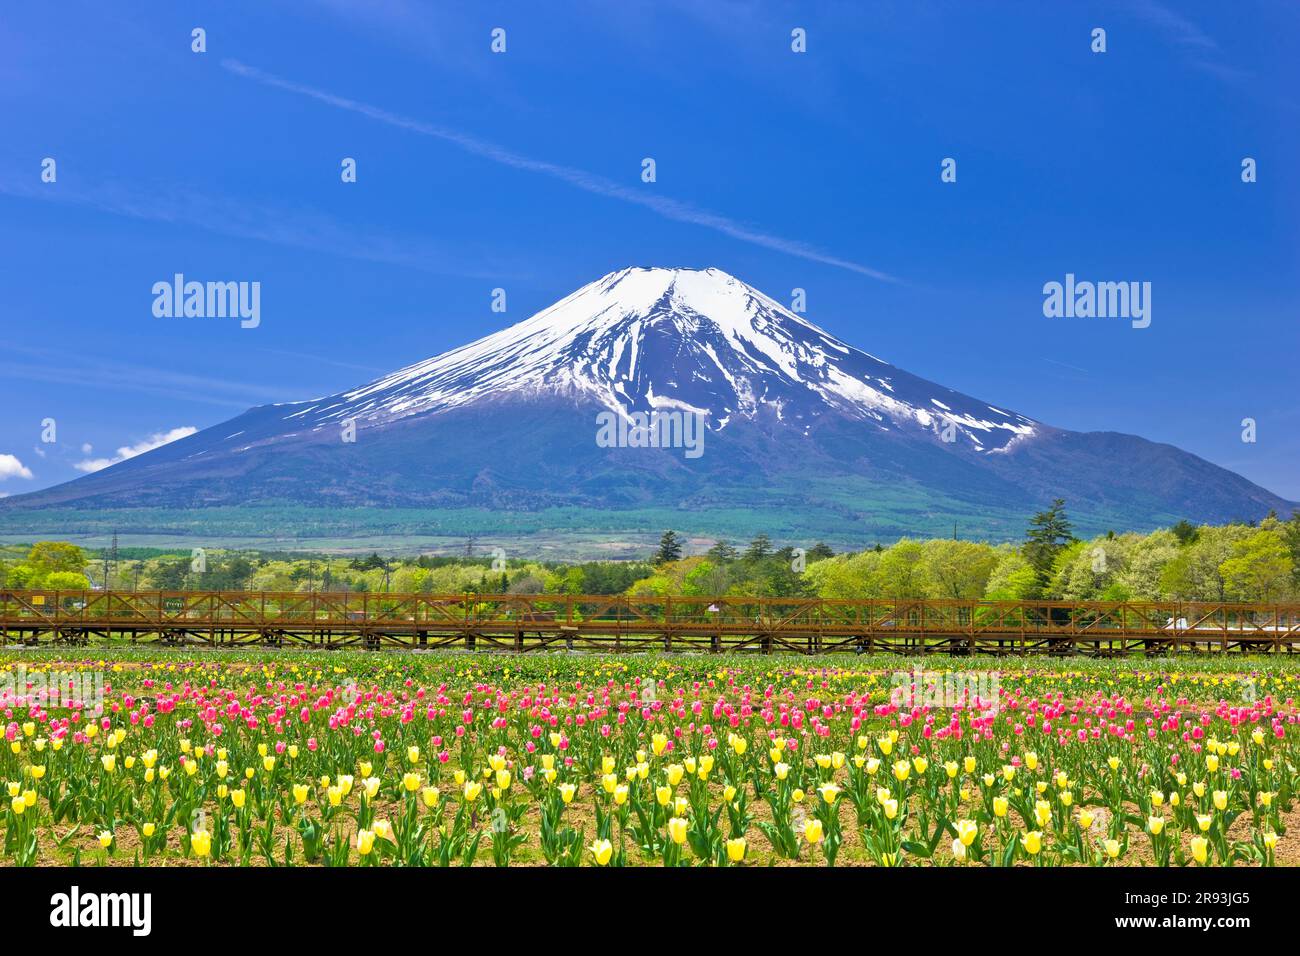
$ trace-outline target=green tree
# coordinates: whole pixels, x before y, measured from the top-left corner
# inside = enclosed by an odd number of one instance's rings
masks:
[[[809,564],[818,561],[827,559],[833,557],[835,553],[832,548],[823,542],[819,542],[806,552],[806,558]]]
[[[1176,538],[1180,546],[1186,546],[1194,543],[1198,536],[1198,527],[1185,520],[1181,520],[1170,529]]]
[[[1045,587],[1049,582],[1057,554],[1069,543],[1074,540],[1073,530],[1065,512],[1065,500],[1059,498],[1054,500],[1050,508],[1034,515],[1031,519],[1027,530],[1024,551],[1026,558],[1037,574],[1041,585]]]
[[[83,590],[89,588],[89,582],[85,574],[79,571],[53,571],[45,576],[42,587],[54,590]]]
[[[881,553],[877,571],[878,587],[881,596],[894,599],[923,597],[925,593],[925,577],[921,564],[925,549],[922,542],[904,538]]]
[[[995,550],[987,544],[963,540],[935,539],[926,542],[919,563],[927,596],[945,599],[977,599],[983,597],[990,575],[999,561]]]
[[[759,533],[751,542],[744,555],[744,560],[752,562],[764,560],[773,553],[772,542],[766,533]]]
[[[737,549],[724,539],[720,539],[706,552],[706,556],[714,563],[728,563],[736,560],[740,557]]]
[[[683,553],[683,548],[675,532],[670,530],[663,532],[658,549],[655,554],[653,561],[655,565],[661,565],[680,560]]]
[[[68,542],[42,541],[34,544],[27,555],[26,562],[33,570],[38,580],[43,581],[50,573],[63,572],[84,573],[86,558],[81,548]]]
[[[1279,596],[1290,583],[1294,564],[1282,535],[1275,531],[1261,530],[1244,539],[1234,543],[1231,556],[1221,564],[1219,569],[1229,593],[1245,600],[1270,601]]]

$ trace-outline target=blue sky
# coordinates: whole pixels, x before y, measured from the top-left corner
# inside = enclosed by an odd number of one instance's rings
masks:
[[[182,428],[214,425],[257,403],[302,399],[346,388],[518,321],[600,275],[630,265],[718,266],[783,301],[794,287],[806,288],[810,320],[904,369],[1061,428],[1127,431],[1189,450],[1300,500],[1300,409],[1297,404],[1300,111],[1300,5],[1285,2],[1201,3],[814,3],[671,2],[422,4],[408,0],[259,2],[9,5],[0,32],[0,494],[22,493],[78,476],[77,467]],[[194,279],[261,281],[263,319],[255,330],[231,320],[154,318],[151,286],[179,271]],[[1082,279],[1152,282],[1152,323],[1043,317],[1042,285],[1070,272]],[[340,182],[341,158],[357,159],[358,182]],[[1241,159],[1256,158],[1259,182],[1241,183]],[[806,28],[808,53],[790,51],[792,28]],[[489,309],[494,287],[507,289],[507,315]],[[957,159],[957,183],[940,183],[943,158]],[[1107,30],[1107,53],[1090,52],[1092,28]],[[657,183],[640,182],[642,158],[656,159]],[[57,160],[57,183],[40,182],[43,158]],[[207,53],[191,52],[192,28],[207,30]],[[506,29],[506,53],[490,52],[492,28]],[[57,444],[40,442],[44,418],[57,421]],[[1240,441],[1245,417],[1257,420],[1257,443]]]

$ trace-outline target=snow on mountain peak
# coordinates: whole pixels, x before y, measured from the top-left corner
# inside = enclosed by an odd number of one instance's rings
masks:
[[[1034,432],[1036,423],[915,377],[843,342],[721,269],[653,268],[632,267],[605,275],[522,322],[344,393],[307,403],[289,415],[317,427],[349,418],[378,422],[461,407],[489,396],[547,394],[588,400],[621,413],[671,408],[705,413],[712,429],[770,412],[783,422],[805,424],[828,412],[866,421],[879,428],[920,427],[943,437],[963,436],[977,451],[996,451]]]

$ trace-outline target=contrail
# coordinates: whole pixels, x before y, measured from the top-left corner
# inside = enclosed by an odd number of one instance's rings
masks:
[[[809,260],[844,269],[886,282],[900,282],[896,277],[864,265],[823,253],[804,243],[758,232],[724,216],[700,209],[680,201],[629,188],[607,178],[575,168],[534,159],[465,133],[408,117],[279,77],[233,59],[222,59],[221,66],[228,71],[271,87],[311,98],[331,106],[357,113],[386,124],[451,143],[470,153],[510,167],[549,176],[591,193],[639,205],[667,219],[703,226],[739,240]]]

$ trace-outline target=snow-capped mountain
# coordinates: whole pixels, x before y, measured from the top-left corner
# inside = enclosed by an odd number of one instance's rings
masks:
[[[348,419],[377,423],[469,405],[488,396],[547,393],[588,399],[622,414],[668,408],[703,413],[711,429],[722,430],[734,421],[772,413],[778,420],[803,424],[828,411],[882,427],[921,428],[938,433],[951,421],[950,436],[963,435],[981,450],[997,450],[1034,433],[1035,422],[910,375],[841,341],[735,277],[717,269],[628,268],[602,277],[526,320],[470,344],[400,370],[357,389],[309,403],[285,416],[314,428]]]
[[[1027,515],[1059,496],[1068,500],[1078,531],[1141,529],[1177,522],[1252,519],[1293,505],[1228,471],[1172,447],[1121,434],[1067,432],[936,385],[848,345],[749,285],[717,269],[632,268],[609,274],[522,322],[354,389],[310,401],[264,406],[76,481],[0,502],[0,531],[40,534],[73,529],[372,538],[382,534],[494,537],[498,541],[544,533],[550,541],[606,536],[626,541],[668,528],[737,539],[761,530],[778,540],[820,540],[855,547],[908,533],[977,535],[996,539],[1019,537]],[[598,440],[597,416],[610,410],[626,416],[659,411],[699,414],[708,422],[703,455],[656,447],[610,447]]]

